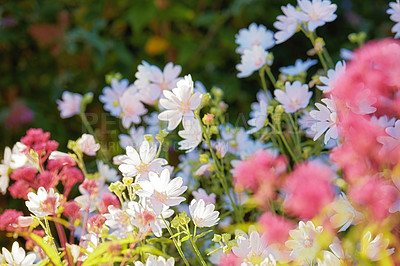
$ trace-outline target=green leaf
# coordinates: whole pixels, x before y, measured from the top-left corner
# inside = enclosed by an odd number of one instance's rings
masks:
[[[159,238],[153,238],[145,240],[148,241],[146,242],[150,244],[161,243],[170,243],[173,241],[170,239],[161,237]]]
[[[200,234],[196,236],[196,241],[199,237],[200,238],[211,232],[213,232],[213,230],[210,230],[203,232]]]
[[[42,248],[51,261],[51,262],[57,266],[62,266],[62,264],[58,253],[49,245],[45,243],[41,237],[35,234],[31,233],[30,236],[32,239],[34,241]]]
[[[189,235],[188,235],[184,237],[179,241],[183,242],[188,240],[189,239]]]

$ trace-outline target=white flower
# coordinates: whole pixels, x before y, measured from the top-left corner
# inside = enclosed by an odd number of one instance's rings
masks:
[[[118,174],[117,170],[104,163],[103,161],[99,160],[96,161],[97,165],[98,171],[102,177],[103,177],[109,182],[114,182],[120,180],[120,176]]]
[[[224,158],[226,154],[227,150],[228,149],[227,144],[223,143],[225,142],[220,141],[216,143],[215,146],[216,153],[219,158]]]
[[[279,69],[281,73],[286,74],[284,75],[295,76],[299,75],[304,72],[305,72],[312,66],[316,64],[317,64],[318,61],[317,60],[307,59],[307,60],[303,62],[300,58],[295,61],[295,65],[292,66],[282,67]]]
[[[219,216],[219,212],[215,210],[215,205],[211,203],[207,204],[201,199],[197,201],[196,199],[193,199],[190,204],[189,207],[190,214],[195,225],[200,228],[205,227],[211,227],[217,224],[220,219]]]
[[[289,233],[292,239],[285,242],[286,247],[291,248],[291,256],[300,262],[307,262],[309,265],[314,260],[317,254],[320,249],[317,239],[323,229],[322,226],[315,227],[311,220],[306,223],[300,220],[298,228],[294,230],[290,230]]]
[[[124,128],[129,128],[132,123],[137,124],[141,122],[141,116],[147,113],[147,109],[145,108],[143,104],[140,100],[140,95],[135,87],[131,87],[126,91],[125,91],[120,100],[121,112],[122,124]]]
[[[102,103],[104,103],[104,108],[105,110],[110,112],[112,116],[119,117],[121,113],[120,100],[124,92],[128,89],[129,83],[128,79],[123,79],[119,81],[117,79],[113,79],[111,82],[111,87],[107,86],[103,88],[103,95],[100,95],[99,98]]]
[[[341,48],[340,51],[340,57],[345,60],[348,61],[352,60],[354,56],[354,53],[350,50],[345,48]]]
[[[392,117],[391,119],[387,118],[389,117],[385,115],[378,118],[376,116],[372,116],[370,120],[370,121],[375,123],[380,126],[385,128],[389,127],[393,127],[395,125],[396,119],[397,118]]]
[[[214,204],[216,203],[216,195],[213,193],[212,192],[209,196],[207,193],[203,188],[199,188],[197,191],[193,191],[192,194],[197,201],[202,200],[207,204],[209,203]]]
[[[301,18],[299,19],[303,21],[308,22],[308,29],[313,32],[318,27],[322,26],[327,22],[331,22],[335,20],[338,15],[334,14],[337,8],[337,4],[333,4],[328,0],[298,0],[298,5],[306,16],[306,19]]]
[[[261,46],[265,50],[266,50],[274,46],[275,42],[274,40],[274,36],[273,32],[269,30],[263,25],[259,25],[258,27],[256,23],[251,23],[249,28],[240,29],[238,34],[235,35],[235,42],[240,46],[236,50],[237,53],[242,54],[246,49],[251,50],[253,46]]]
[[[80,106],[82,99],[82,95],[76,93],[72,93],[67,91],[64,91],[62,95],[62,100],[58,100],[56,101],[58,105],[58,110],[62,113],[60,114],[61,118],[67,118],[80,113]]]
[[[327,77],[324,76],[320,77],[320,81],[325,85],[317,85],[317,88],[321,90],[323,93],[327,93],[331,92],[333,88],[332,85],[341,74],[345,71],[346,65],[344,61],[338,61],[336,65],[334,70],[332,69],[328,70],[327,75]]]
[[[377,141],[383,145],[381,149],[380,153],[393,151],[395,149],[399,147],[400,143],[400,120],[396,120],[394,127],[386,127],[385,132],[390,136],[378,136]]]
[[[202,139],[202,129],[200,123],[197,119],[193,118],[188,118],[183,121],[183,126],[184,130],[178,131],[178,135],[184,139],[178,143],[180,145],[179,149],[182,150],[186,150],[186,152],[190,152],[192,151],[201,143]]]
[[[341,264],[340,260],[339,258],[335,256],[335,254],[329,251],[322,251],[323,256],[323,260],[317,259],[318,263],[317,262],[318,266],[340,266]]]
[[[136,261],[134,265],[137,266],[174,266],[174,264],[175,262],[173,257],[172,257],[167,260],[163,257],[161,256],[157,257],[153,255],[150,255],[147,260],[145,265],[141,261]]]
[[[123,163],[119,166],[119,170],[122,172],[123,176],[129,177],[133,177],[137,176],[136,181],[144,180],[148,179],[148,174],[150,171],[160,173],[163,167],[162,166],[168,163],[165,159],[159,158],[155,158],[157,150],[157,146],[153,143],[150,144],[146,139],[140,146],[139,153],[132,147],[129,145],[126,149],[126,155],[121,159]]]
[[[28,163],[28,159],[24,152],[25,148],[26,150],[26,145],[20,142],[18,142],[13,146],[12,150],[10,163],[9,164],[10,168],[15,169],[19,168],[27,164]]]
[[[330,219],[331,222],[335,229],[340,227],[340,228],[338,232],[346,231],[348,227],[352,224],[355,224],[359,222],[363,217],[362,213],[358,212],[354,208],[348,200],[345,194],[342,192],[338,199],[335,200],[331,205],[332,210],[336,213]]]
[[[10,148],[8,147],[6,147],[4,151],[4,156],[2,162],[1,160],[0,169],[0,193],[4,194],[8,191],[7,190],[9,183],[9,172],[10,168],[11,158],[12,153]]]
[[[308,104],[313,93],[308,90],[308,85],[302,85],[300,81],[296,81],[291,84],[290,82],[286,82],[285,85],[286,91],[278,89],[274,91],[275,96],[276,100],[282,104],[284,108],[286,113],[293,113],[302,108],[306,108]]]
[[[400,39],[400,5],[399,1],[395,1],[397,2],[393,2],[389,3],[390,8],[387,10],[387,14],[390,14],[390,19],[397,23],[392,27],[391,31],[394,33],[396,33],[394,38],[398,39],[399,37]]]
[[[396,201],[390,206],[389,211],[391,213],[400,212],[400,197],[398,197]],[[392,179],[393,183],[399,192],[400,192],[400,177],[395,175],[392,175]]]
[[[149,199],[154,210],[157,215],[161,213],[163,209],[163,206],[175,206],[180,204],[185,198],[179,196],[186,191],[187,187],[182,185],[183,181],[181,177],[177,177],[171,180],[170,177],[170,173],[168,169],[164,169],[159,176],[156,172],[150,172],[148,176],[150,180],[146,180],[139,182],[141,189],[137,191],[138,195]]]
[[[129,131],[130,135],[122,134],[119,135],[119,139],[120,145],[123,149],[126,149],[127,146],[131,146],[135,148],[139,148],[140,144],[143,142],[145,133],[145,128],[142,126],[136,128],[133,126],[132,126]]]
[[[36,255],[32,253],[31,253],[27,255],[26,254],[25,250],[21,247],[20,248],[18,242],[15,241],[12,246],[11,253],[5,248],[3,246],[2,251],[4,257],[3,259],[9,264],[7,265],[20,266],[28,266],[35,265],[34,262],[36,259]]]
[[[198,92],[202,94],[205,93],[207,93],[207,90],[203,83],[200,81],[195,81],[194,86],[194,92]]]
[[[159,114],[158,118],[163,121],[168,121],[168,130],[174,130],[178,126],[182,119],[186,119],[186,117],[193,117],[194,115],[193,110],[197,109],[201,103],[202,96],[199,92],[193,93],[193,82],[191,76],[187,74],[182,81],[181,79],[177,84],[177,88],[175,88],[171,91],[167,90],[162,91],[165,97],[166,98],[160,99],[160,105],[167,110]]]
[[[257,45],[256,45],[252,47],[252,48],[244,50],[244,52],[241,56],[241,63],[237,65],[236,64],[236,68],[239,72],[236,77],[243,78],[250,76],[253,72],[258,70],[259,69],[267,62],[268,52],[265,51],[261,46]]]
[[[279,44],[284,42],[294,35],[297,31],[299,23],[299,19],[300,17],[302,21],[306,19],[306,15],[300,11],[296,10],[296,8],[290,4],[286,5],[288,6],[282,6],[281,8],[284,14],[285,15],[279,15],[277,18],[278,21],[274,22],[274,27],[280,31],[276,32],[274,36],[276,40],[276,44]]]
[[[26,201],[25,203],[29,210],[32,213],[39,218],[42,218],[46,216],[55,214],[60,204],[59,199],[59,194],[55,192],[53,188],[50,188],[49,192],[46,191],[44,187],[40,187],[37,192],[37,195],[33,192],[29,192],[27,196],[28,196],[29,201]]]
[[[372,261],[378,261],[387,256],[389,256],[394,253],[394,248],[388,249],[387,248],[389,244],[389,239],[383,239],[383,235],[382,233],[378,235],[372,240],[371,241],[372,237],[370,230],[364,236],[361,243],[361,251],[366,257]]]
[[[311,128],[313,124],[317,122],[314,118],[311,117],[309,111],[305,110],[303,110],[303,112],[299,119],[298,118],[298,123],[301,129],[305,131],[305,135],[310,138],[314,138],[315,134],[316,134]]]
[[[171,217],[174,213],[174,211],[170,209],[166,206],[163,207],[162,213],[157,215],[152,208],[150,202],[144,199],[139,202],[132,201],[128,203],[128,207],[126,211],[132,218],[132,224],[140,229],[138,230],[143,233],[147,231],[149,227],[155,236],[160,237],[162,236],[162,229],[167,227],[161,217],[161,214],[164,219]]]
[[[114,205],[109,205],[108,208],[108,213],[102,215],[106,218],[105,224],[112,230],[111,236],[112,235],[116,237],[121,238],[127,237],[128,234],[133,231],[133,227],[129,219],[130,218],[125,212],[120,209],[113,206]]]
[[[143,117],[143,121],[148,125],[146,128],[146,132],[147,134],[156,135],[161,130],[160,125],[160,121],[158,118],[158,112],[154,111],[149,115]]]
[[[310,112],[310,116],[317,121],[312,125],[311,129],[316,133],[314,137],[314,141],[316,140],[326,131],[324,139],[324,143],[327,144],[330,139],[336,140],[338,137],[337,116],[336,109],[334,102],[332,99],[325,98],[321,100],[325,105],[318,103],[315,104],[319,110],[314,110]]]
[[[255,127],[250,130],[247,131],[248,135],[256,132],[263,128],[266,120],[267,118],[267,109],[270,98],[270,95],[267,96],[264,91],[261,91],[257,93],[257,98],[258,102],[254,103],[251,104],[252,111],[250,114],[251,119],[248,122],[249,125]]]
[[[87,155],[91,156],[95,156],[97,151],[100,149],[100,144],[96,143],[96,140],[95,140],[93,135],[87,134],[83,134],[79,140],[77,142],[78,145],[82,152],[83,152]]]

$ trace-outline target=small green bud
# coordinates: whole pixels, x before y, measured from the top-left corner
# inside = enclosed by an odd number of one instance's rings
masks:
[[[217,135],[219,132],[218,126],[214,126],[216,125],[210,127],[211,133]]]
[[[202,97],[202,102],[200,106],[204,106],[208,105],[210,100],[211,100],[211,95],[208,93],[204,93]]]
[[[273,114],[274,110],[274,107],[272,106],[268,106],[267,109],[267,114]]]
[[[118,80],[118,81],[122,79],[122,77],[121,73],[117,72],[117,73],[112,72],[107,74],[106,73],[105,79],[106,83],[110,85],[112,80],[114,79]]]
[[[224,93],[223,94],[223,90],[217,87],[213,87],[211,90],[212,95],[214,95],[216,97],[222,97]]]
[[[212,240],[212,241],[217,243],[220,242],[222,238],[221,235],[215,234],[214,235],[214,236]]]
[[[209,158],[208,154],[201,154],[199,159],[200,163],[204,164],[209,162]]]
[[[348,35],[348,38],[350,42],[355,43],[357,42],[357,33],[352,33]]]
[[[222,234],[222,240],[223,242],[228,243],[229,242],[231,238],[231,234],[227,233],[223,233],[225,234]]]
[[[162,130],[160,130],[158,134],[157,132],[156,138],[155,136],[156,140],[157,140],[161,143],[163,142],[166,137],[167,137],[169,133],[164,129]]]
[[[281,114],[285,112],[285,111],[282,105],[278,105],[277,107],[276,105],[275,112],[276,113]]]
[[[153,135],[149,134],[145,134],[144,137],[145,140],[150,143],[154,143],[154,140]]]
[[[179,218],[177,214],[171,222],[171,227],[174,228],[178,228],[179,226]]]
[[[122,180],[125,186],[130,186],[133,182],[133,178],[131,177],[123,177],[123,178]]]

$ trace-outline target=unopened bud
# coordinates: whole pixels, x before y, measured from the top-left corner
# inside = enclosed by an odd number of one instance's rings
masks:
[[[216,116],[213,114],[207,113],[207,115],[206,113],[202,119],[203,123],[208,126],[210,126],[212,124],[213,120],[213,118]]]

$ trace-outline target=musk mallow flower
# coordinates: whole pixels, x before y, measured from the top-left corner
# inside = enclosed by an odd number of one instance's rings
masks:
[[[288,6],[282,6],[281,8],[284,14],[285,15],[279,15],[277,18],[278,21],[274,22],[274,27],[279,30],[276,32],[274,36],[276,40],[276,44],[279,44],[284,42],[294,35],[297,32],[300,20],[304,20],[306,19],[306,15],[300,11],[296,10],[296,8],[290,4],[286,5]]]
[[[137,127],[132,126],[129,131],[129,135],[125,134],[121,134],[118,136],[120,145],[125,150],[127,146],[131,146],[135,148],[139,148],[141,143],[143,142],[145,133],[145,128],[142,126],[135,128]]]
[[[145,108],[143,104],[140,100],[140,94],[135,87],[131,87],[125,91],[120,100],[121,112],[122,124],[124,128],[129,128],[132,123],[137,124],[141,122],[141,116],[147,113],[147,109]]]
[[[311,129],[316,133],[314,137],[314,141],[321,137],[325,132],[324,143],[327,144],[330,139],[336,140],[338,137],[337,116],[335,104],[333,100],[328,98],[325,98],[321,100],[325,105],[318,103],[315,104],[318,110],[314,110],[309,113],[311,117],[317,121],[312,125]]]
[[[102,177],[103,177],[109,182],[114,182],[120,180],[120,177],[116,169],[112,168],[107,164],[100,160],[97,160],[96,162],[98,171]]]
[[[276,100],[282,104],[284,108],[286,113],[293,113],[302,108],[306,108],[308,104],[313,93],[309,91],[308,85],[302,85],[300,81],[296,81],[291,84],[290,82],[286,82],[285,85],[286,90],[285,91],[278,89],[274,91],[275,96]]]
[[[105,110],[110,112],[112,116],[119,117],[121,113],[120,100],[124,92],[128,89],[129,85],[129,81],[127,79],[123,79],[119,81],[116,79],[112,79],[110,86],[107,86],[103,88],[103,94],[99,96],[100,101],[104,104],[104,108]]]
[[[62,95],[62,100],[57,100],[58,108],[61,114],[60,115],[62,119],[71,117],[80,113],[80,106],[82,99],[82,95],[81,95],[77,93],[72,93],[68,91],[64,91]]]
[[[180,196],[186,191],[187,187],[182,185],[184,180],[180,177],[177,177],[171,180],[170,173],[168,169],[164,169],[160,174],[153,172],[149,172],[148,176],[149,180],[146,180],[138,182],[141,188],[137,193],[140,197],[143,197],[149,199],[153,209],[158,216],[162,211],[165,205],[169,207],[178,205],[186,199]]]
[[[286,75],[295,76],[299,75],[304,72],[305,72],[312,66],[316,64],[317,64],[318,60],[308,59],[305,61],[300,60],[302,59],[298,59],[295,61],[295,65],[292,66],[282,67],[279,69],[281,73]]]
[[[157,257],[154,255],[150,255],[147,259],[145,264],[141,263],[143,262],[137,261],[135,262],[134,266],[174,266],[175,261],[173,257],[170,258],[166,260],[165,258],[161,256]]]
[[[331,69],[329,71],[328,69],[327,76],[322,76],[321,75],[320,80],[323,85],[317,85],[317,88],[321,90],[324,93],[328,93],[333,89],[332,84],[334,83],[338,76],[339,76],[345,71],[346,65],[344,61],[340,61],[336,63],[335,69]]]
[[[96,143],[96,140],[95,140],[93,135],[89,134],[83,134],[79,140],[78,139],[77,143],[82,152],[90,156],[95,156],[97,151],[100,149],[100,144]]]
[[[200,228],[205,227],[211,227],[217,224],[220,219],[219,216],[219,212],[215,210],[215,205],[211,203],[206,204],[203,199],[198,200],[194,199],[190,202],[189,208],[190,214],[195,225]]]
[[[166,90],[163,91],[165,98],[160,99],[160,106],[166,109],[158,115],[158,118],[163,121],[168,121],[168,130],[174,130],[179,124],[183,117],[184,121],[187,117],[194,117],[193,111],[199,107],[201,103],[202,95],[200,92],[193,93],[193,83],[191,75],[186,75],[183,80],[178,81],[176,89],[175,87],[172,91]]]
[[[300,19],[302,21],[307,22],[308,29],[312,32],[318,27],[323,26],[327,22],[331,22],[335,20],[338,15],[334,14],[337,8],[337,4],[333,4],[328,0],[298,0],[298,5],[301,9],[303,14],[307,15],[304,19],[303,15]]]
[[[389,239],[384,239],[382,233],[377,235],[374,239],[372,239],[372,235],[370,231],[368,231],[363,237],[361,243],[361,253],[365,256],[372,261],[378,261],[387,256],[389,256],[393,254],[395,249],[393,248],[387,249],[387,248],[389,244]]]
[[[7,190],[9,183],[9,173],[11,160],[12,152],[10,148],[8,147],[6,147],[4,151],[4,156],[2,162],[1,160],[0,169],[0,193],[5,194]]]
[[[126,154],[121,159],[122,163],[119,167],[119,169],[125,177],[133,177],[137,176],[136,181],[144,180],[148,179],[148,174],[150,171],[160,173],[164,165],[168,163],[165,159],[159,158],[155,158],[157,151],[157,147],[154,143],[150,143],[145,140],[140,146],[139,152],[129,145],[126,149]]]
[[[27,255],[26,254],[25,250],[21,247],[19,245],[17,241],[15,241],[12,246],[11,252],[9,252],[6,248],[2,247],[3,258],[8,265],[21,266],[33,266],[36,259],[36,255],[33,253],[31,253]]]
[[[349,201],[343,191],[335,201],[331,203],[331,207],[335,214],[330,217],[330,220],[334,228],[340,228],[338,232],[346,231],[351,224],[355,224],[359,222],[363,217],[362,213],[359,212],[355,210],[355,209]]]
[[[237,53],[242,54],[246,49],[251,50],[253,46],[261,46],[265,50],[266,50],[274,46],[275,42],[273,32],[269,30],[263,25],[259,25],[259,26],[255,23],[251,23],[249,28],[240,29],[238,34],[235,35],[235,42],[240,46],[236,50]]]
[[[261,91],[257,93],[257,98],[258,102],[254,103],[251,104],[252,111],[250,114],[251,119],[248,122],[249,125],[255,127],[246,132],[249,134],[255,133],[264,127],[265,122],[267,118],[267,109],[271,96],[269,95],[267,96],[264,91]]]
[[[389,135],[385,136],[378,136],[377,141],[383,145],[380,152],[382,153],[386,152],[390,152],[399,147],[400,143],[400,120],[397,120],[394,126],[390,127],[390,126],[385,129],[385,132]]]
[[[400,2],[398,1],[395,2],[393,2],[389,3],[390,8],[387,10],[387,14],[390,14],[390,18],[393,22],[397,22],[396,23],[392,28],[391,31],[396,34],[394,38],[396,39],[400,38]]]
[[[291,251],[290,256],[294,258],[297,262],[305,262],[309,264],[315,259],[320,249],[320,246],[317,239],[323,230],[322,226],[315,227],[312,221],[308,221],[305,223],[300,220],[298,228],[289,232],[292,239],[285,242],[286,247],[288,247]]]
[[[37,195],[33,192],[29,192],[27,196],[28,196],[29,201],[26,201],[25,203],[29,210],[32,213],[39,218],[42,218],[46,216],[55,214],[60,204],[59,199],[59,194],[55,192],[51,187],[48,193],[44,187],[40,187],[37,192]]]
[[[179,149],[182,150],[186,150],[186,152],[190,152],[192,151],[201,143],[202,139],[202,129],[200,123],[197,119],[193,118],[188,118],[183,121],[183,126],[184,130],[178,131],[178,135],[184,139],[178,143],[179,145]]]
[[[192,194],[196,200],[200,200],[201,198],[207,205],[208,203],[215,204],[216,202],[216,195],[214,193],[208,194],[207,193],[203,188],[199,188],[197,191],[193,191]]]
[[[260,45],[256,45],[249,49],[245,49],[242,55],[241,56],[241,63],[237,65],[236,64],[236,68],[239,72],[237,75],[238,78],[242,78],[249,77],[254,72],[258,70],[266,63],[267,63],[268,52],[266,52]]]

